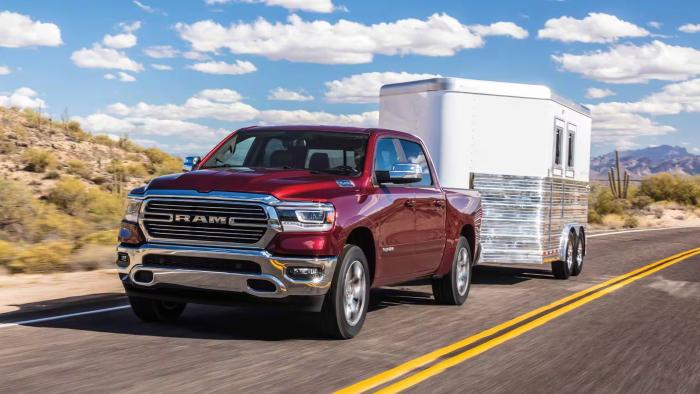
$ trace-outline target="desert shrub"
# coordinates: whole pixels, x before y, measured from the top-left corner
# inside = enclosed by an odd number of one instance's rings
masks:
[[[588,215],[588,223],[593,224],[602,224],[603,222],[603,217],[594,210],[590,209],[589,208]]]
[[[27,108],[22,110],[21,114],[24,119],[29,123],[35,125],[39,125],[43,123],[47,123],[48,119],[46,118],[40,113],[32,109]]]
[[[144,165],[140,163],[129,163],[125,165],[124,164],[123,169],[124,174],[126,177],[137,178],[142,178],[147,176],[148,172]]]
[[[72,177],[64,177],[59,181],[49,193],[47,197],[47,201],[54,204],[59,208],[65,212],[74,215],[79,213],[85,211],[88,201],[87,188],[85,184],[77,179]]]
[[[624,218],[623,228],[635,228],[639,226],[639,221],[637,217],[630,215],[626,215]]]
[[[617,199],[608,188],[602,187],[594,187],[589,195],[589,209],[595,211],[598,215],[603,216],[609,214],[623,214],[625,207],[625,201],[621,199]]]
[[[113,245],[117,242],[118,234],[118,229],[111,229],[107,230],[92,232],[80,238],[79,243],[82,245],[90,244],[105,245]]]
[[[682,204],[697,205],[700,198],[700,186],[691,178],[686,178],[665,173],[650,176],[644,179],[639,189],[638,194],[647,196],[655,201],[674,201]]]
[[[27,228],[27,222],[35,218],[38,212],[34,203],[33,205],[34,198],[29,188],[25,185],[19,182],[5,179],[0,179],[0,234],[9,239],[16,239],[21,236],[26,232],[31,232]]]
[[[49,179],[51,180],[60,178],[60,174],[56,171],[49,171],[44,175],[43,179]]]
[[[91,139],[91,135],[83,130],[79,122],[73,121],[67,121],[64,125],[68,135],[75,140],[80,141],[87,141]]]
[[[45,171],[46,169],[55,168],[57,161],[53,154],[48,150],[36,148],[30,148],[25,151],[22,156],[23,161],[26,165],[26,170],[40,173]]]
[[[123,136],[118,139],[117,146],[118,146],[122,149],[128,152],[141,152],[143,148],[136,144],[132,141],[126,136]]]
[[[639,209],[643,209],[647,208],[650,204],[654,202],[654,201],[651,197],[644,195],[636,195],[630,199],[631,204],[633,208]]]
[[[76,159],[72,159],[67,162],[68,173],[78,176],[84,179],[90,179],[92,175],[92,171],[87,163],[83,161]]]
[[[101,135],[96,135],[92,137],[92,141],[95,143],[106,146],[111,147],[115,147],[119,144],[110,137],[109,136],[104,134],[99,134]]]
[[[15,143],[11,141],[0,141],[0,154],[10,154],[15,153],[17,149]]]
[[[1,240],[0,241],[0,266],[6,266],[15,259],[18,253],[18,249],[13,243]]]
[[[84,217],[95,223],[116,225],[119,221],[123,212],[123,199],[119,195],[106,192],[95,187],[88,187],[82,182],[72,177],[64,177],[59,181],[49,193],[47,197],[47,201],[55,205],[63,211],[71,215]]]
[[[156,148],[149,148],[143,151],[151,163],[151,172],[156,175],[162,175],[180,172],[182,169],[182,160],[172,156],[161,150]]]
[[[58,271],[64,271],[68,268],[67,261],[68,256],[72,249],[71,243],[64,241],[51,241],[28,245],[22,248],[13,260],[5,265],[11,273],[44,273]]]

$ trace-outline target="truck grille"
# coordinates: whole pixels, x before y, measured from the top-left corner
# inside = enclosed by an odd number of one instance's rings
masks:
[[[159,199],[150,199],[145,202],[142,223],[148,236],[162,240],[199,242],[203,243],[238,244],[250,245],[259,242],[268,229],[268,218],[265,209],[258,204],[218,201]]]

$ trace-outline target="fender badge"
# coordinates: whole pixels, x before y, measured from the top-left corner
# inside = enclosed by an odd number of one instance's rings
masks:
[[[355,185],[353,181],[348,179],[340,179],[335,181],[339,187],[347,188],[351,188],[356,186]]]

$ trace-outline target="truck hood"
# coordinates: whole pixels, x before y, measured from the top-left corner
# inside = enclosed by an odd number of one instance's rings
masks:
[[[335,197],[342,194],[353,193],[358,190],[356,186],[348,187],[347,181],[354,178],[332,174],[314,173],[307,170],[261,169],[238,168],[232,169],[207,169],[158,177],[150,182],[145,190],[195,190],[202,193],[214,191],[255,193],[272,195],[281,200],[286,199],[295,199],[321,201]],[[343,187],[339,186],[338,180],[343,180]]]

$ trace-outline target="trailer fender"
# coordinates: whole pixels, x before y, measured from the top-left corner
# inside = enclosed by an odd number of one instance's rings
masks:
[[[566,247],[568,239],[569,233],[573,231],[578,239],[582,232],[585,238],[585,231],[581,230],[586,226],[579,223],[569,223],[564,226],[560,235],[559,248],[558,258],[560,261],[564,261],[566,257]]]

